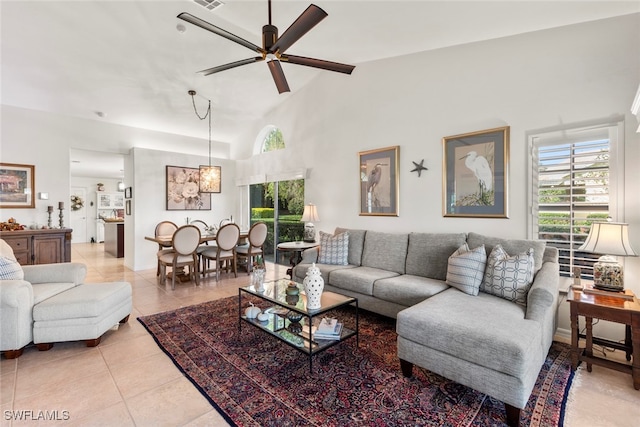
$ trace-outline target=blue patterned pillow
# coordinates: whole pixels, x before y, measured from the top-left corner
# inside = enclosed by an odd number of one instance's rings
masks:
[[[531,247],[527,252],[516,255],[512,257],[508,255],[501,245],[497,244],[494,248],[488,258],[486,269],[483,280],[480,286],[480,291],[500,297],[509,300],[526,307],[527,295],[533,281],[534,269],[534,251]]]
[[[334,235],[320,231],[320,246],[318,263],[322,264],[341,265],[348,265],[349,234],[346,232]]]
[[[466,243],[459,248],[449,257],[445,283],[463,292],[474,296],[478,295],[480,285],[482,281],[487,259],[484,244],[472,250],[471,251]]]
[[[22,268],[18,262],[10,257],[4,256],[0,256],[0,280],[23,280],[24,276],[24,273]]]

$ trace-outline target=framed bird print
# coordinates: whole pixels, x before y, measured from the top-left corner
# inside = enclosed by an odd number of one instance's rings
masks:
[[[365,151],[359,153],[360,210],[360,216],[398,216],[399,198],[399,176],[398,172],[399,158],[399,145],[387,148]]]
[[[443,217],[469,217],[508,218],[508,210],[507,195],[509,148],[509,126],[451,136],[443,137]]]

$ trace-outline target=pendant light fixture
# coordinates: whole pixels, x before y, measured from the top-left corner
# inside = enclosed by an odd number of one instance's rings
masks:
[[[221,166],[212,166],[211,147],[211,134],[212,130],[211,119],[211,101],[208,99],[208,107],[204,116],[201,116],[198,112],[195,103],[196,90],[189,90],[188,93],[192,98],[192,102],[195,114],[200,120],[204,120],[208,118],[208,165],[199,165],[199,193],[221,193]]]

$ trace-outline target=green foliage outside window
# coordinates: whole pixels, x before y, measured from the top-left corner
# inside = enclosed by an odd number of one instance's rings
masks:
[[[285,148],[285,145],[282,133],[279,129],[274,127],[266,136],[263,143],[262,152],[268,152]]]
[[[292,214],[299,215],[301,216],[304,210],[304,180],[293,180],[289,181],[280,181],[278,184],[278,195],[280,207]],[[265,197],[273,201],[274,195],[274,183],[269,183],[265,185]]]
[[[251,218],[252,222],[255,222],[258,220],[270,218],[273,219],[275,211],[274,208],[252,208],[251,211]]]

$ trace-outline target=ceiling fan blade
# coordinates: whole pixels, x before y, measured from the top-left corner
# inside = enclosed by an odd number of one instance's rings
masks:
[[[289,92],[290,90],[281,66],[280,61],[276,60],[272,60],[268,62],[269,68],[277,88],[280,94],[285,92]]]
[[[210,23],[185,12],[182,12],[176,17],[225,38],[248,48],[262,54],[266,52],[262,48],[248,41],[225,30]]]
[[[280,59],[285,62],[293,64],[301,65],[323,69],[331,71],[339,72],[347,74],[351,74],[351,73],[356,66],[317,59],[291,55],[281,55]]]
[[[203,70],[199,71],[199,73],[203,73],[206,76],[240,66],[262,61],[265,58],[261,57],[254,57],[222,65]]]
[[[283,53],[292,45],[328,15],[325,11],[315,5],[311,4],[289,27],[269,50],[272,53],[278,52]]]

